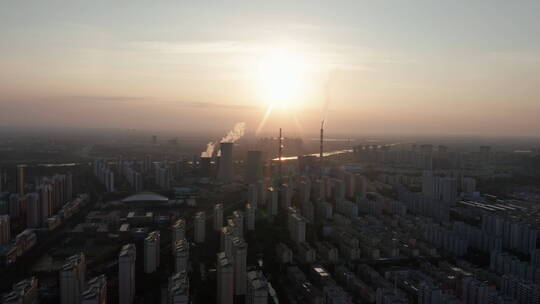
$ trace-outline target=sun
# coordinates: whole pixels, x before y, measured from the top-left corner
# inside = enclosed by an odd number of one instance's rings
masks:
[[[303,90],[304,86],[305,65],[304,58],[299,54],[295,53],[288,49],[284,48],[277,48],[269,51],[258,62],[257,80],[258,86],[257,91],[262,102],[269,107],[278,108],[288,108],[297,106]]]

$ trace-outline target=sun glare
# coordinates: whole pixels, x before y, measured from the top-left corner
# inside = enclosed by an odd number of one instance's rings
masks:
[[[258,70],[258,92],[264,104],[276,108],[288,108],[297,106],[304,84],[305,65],[303,57],[286,49],[275,49],[270,51],[267,55],[260,60]]]

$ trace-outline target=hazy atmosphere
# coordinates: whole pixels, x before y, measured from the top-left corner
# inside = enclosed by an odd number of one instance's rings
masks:
[[[79,0],[0,0],[0,304],[512,304],[540,304],[540,1],[485,0],[287,1]]]
[[[298,135],[316,129],[325,114],[329,132],[354,134],[375,133],[499,135],[537,136],[540,128],[540,25],[538,19],[540,1],[414,1],[336,1],[241,1],[191,2],[181,1],[47,1],[45,6],[36,1],[1,1],[0,10],[0,126],[121,128],[213,131],[228,129],[234,122],[245,121],[249,132],[270,132],[281,126]]]

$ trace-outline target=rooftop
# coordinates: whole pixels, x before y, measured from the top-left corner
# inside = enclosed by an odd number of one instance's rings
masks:
[[[133,255],[136,253],[136,249],[134,244],[127,244],[123,246],[120,252],[119,256],[122,256]]]

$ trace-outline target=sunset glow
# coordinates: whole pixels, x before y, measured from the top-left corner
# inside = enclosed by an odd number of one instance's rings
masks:
[[[327,1],[261,2],[200,2],[166,1],[160,4],[146,1],[131,1],[129,6],[113,1],[53,1],[38,6],[32,1],[1,1],[0,9],[0,126],[49,127],[93,127],[149,129],[209,131],[219,133],[239,120],[254,128],[265,121],[260,130],[261,134],[274,132],[276,128],[317,132],[323,111],[335,132],[348,133],[357,129],[367,133],[531,135],[536,136],[540,127],[540,93],[538,89],[540,61],[538,14],[540,2],[527,0],[516,4],[510,1],[480,2],[424,1],[416,6],[407,1],[345,1],[338,5]],[[202,120],[213,124],[197,125]]]
[[[305,88],[305,73],[307,72],[305,60],[299,55],[285,48],[273,49],[263,58],[260,61],[257,68],[257,92],[264,105],[279,108],[290,108],[298,105],[298,99],[300,99]]]

